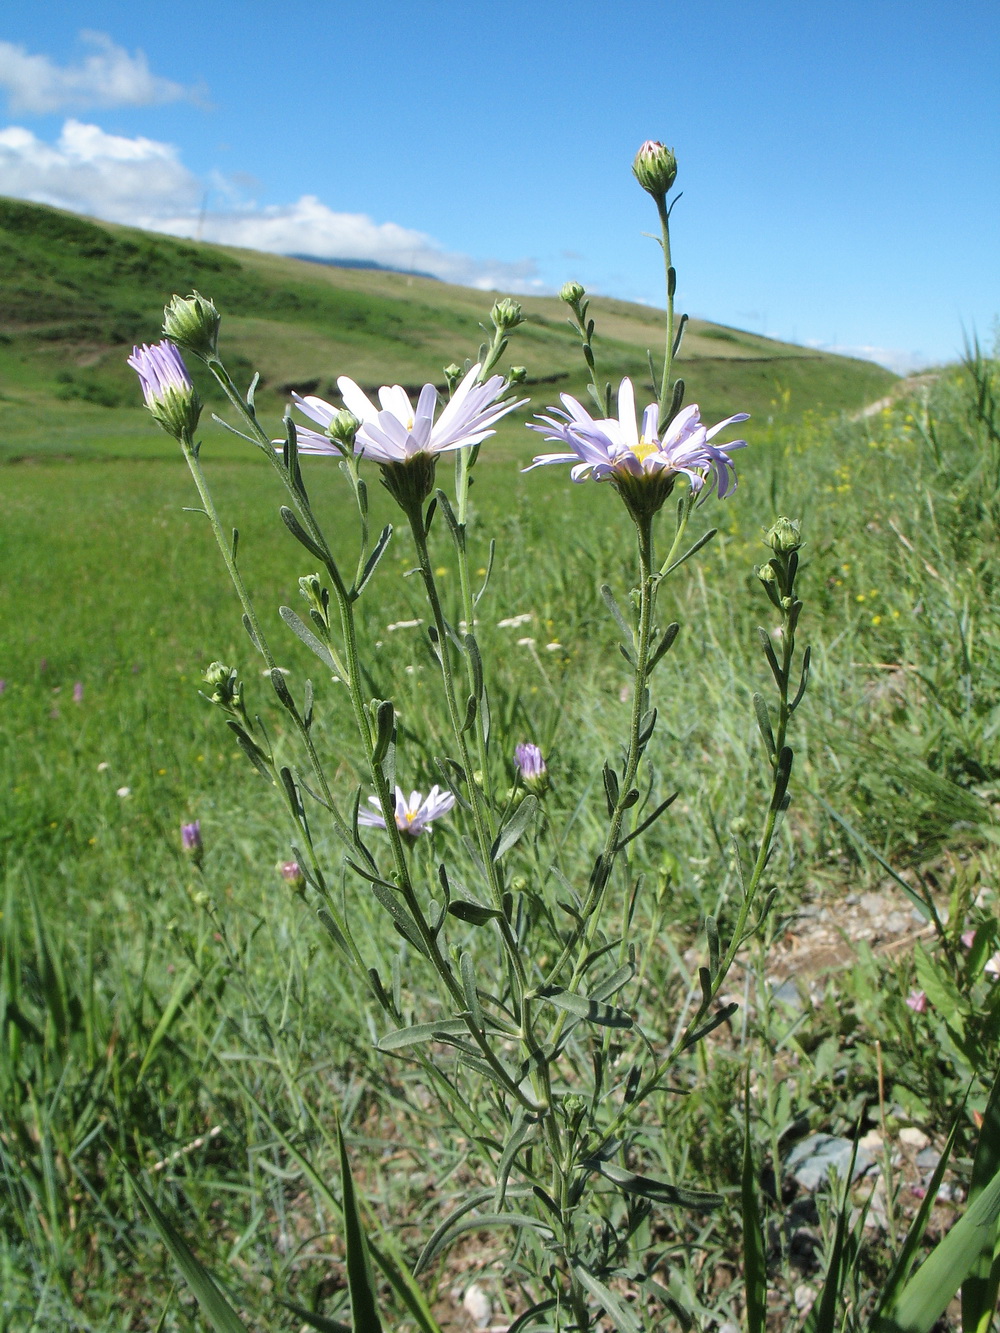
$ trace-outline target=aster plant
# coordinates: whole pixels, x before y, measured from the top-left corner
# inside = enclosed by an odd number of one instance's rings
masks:
[[[380,1052],[417,1065],[445,1123],[477,1150],[481,1188],[435,1226],[414,1268],[419,1277],[464,1231],[508,1226],[518,1238],[510,1267],[527,1299],[512,1329],[595,1330],[605,1320],[626,1333],[653,1327],[642,1312],[676,1300],[660,1283],[664,1254],[637,1242],[653,1209],[712,1210],[722,1196],[645,1172],[642,1125],[669,1110],[673,1077],[687,1054],[730,1017],[736,1005],[721,998],[733,960],[766,916],[773,894],[762,891],[793,762],[785,733],[805,687],[808,654],[796,666],[798,528],[784,519],[765,535],[770,557],[757,572],[780,631],[760,634],[776,697],[753,699],[770,787],[758,840],[734,844],[737,892],[727,928],[709,916],[688,1004],[668,1024],[642,1019],[642,971],[633,937],[643,879],[637,854],[674,803],[648,758],[658,720],[650,685],[680,629],[655,622],[658,591],[714,534],[685,537],[694,511],[711,498],[729,503],[738,483],[733,456],[747,441],[730,436],[745,412],[708,427],[671,373],[685,324],[675,319],[667,198],[678,170],[672,152],[650,142],[637,154],[633,172],[657,204],[666,272],[667,307],[664,358],[640,419],[633,383],[600,384],[587,293],[575,282],[563,290],[588,368],[594,412],[568,395],[529,425],[557,447],[525,468],[568,463],[573,482],[606,484],[620,497],[637,535],[636,586],[623,597],[601,587],[630,670],[620,755],[600,757],[603,833],[594,843],[570,822],[546,851],[557,759],[536,744],[498,735],[491,707],[491,673],[480,644],[478,609],[490,579],[474,587],[469,555],[469,489],[480,450],[506,416],[525,406],[512,392],[525,371],[498,369],[523,314],[514,300],[497,301],[478,357],[444,368],[445,390],[425,383],[414,402],[399,385],[383,385],[373,397],[345,374],[337,380],[341,403],[296,394],[277,440],[259,423],[253,388],[240,391],[219,357],[219,311],[200,293],[170,301],[161,345],[136,349],[131,359],[152,415],[180,443],[241,604],[244,626],[299,755],[293,763],[277,753],[235,666],[215,662],[205,674],[205,695],[221,712],[248,760],[282,798],[294,833],[280,876],[310,908],[377,1013]],[[355,755],[332,775],[314,721],[318,690],[282,669],[243,579],[237,538],[218,519],[195,437],[201,407],[182,354],[201,360],[238,414],[230,428],[261,452],[283,493],[281,522],[311,562],[298,582],[305,614],[283,605],[279,615],[349,702],[356,734]],[[415,547],[442,723],[428,760],[400,728],[391,686],[371,697],[379,673],[356,613],[393,538],[392,524],[371,537],[367,482],[373,467],[401,512]],[[351,570],[335,555],[304,482],[304,456],[312,467],[339,467],[357,507],[357,552]],[[436,1328],[412,1283],[391,1265],[383,1270],[420,1328]],[[447,610],[431,540],[450,545],[458,592]],[[362,894],[378,906],[387,929],[373,940],[354,907]],[[665,543],[659,541],[660,510],[676,491],[676,522]],[[423,767],[428,795],[396,785],[404,760],[407,774]],[[439,485],[438,468],[454,461],[452,488]]]

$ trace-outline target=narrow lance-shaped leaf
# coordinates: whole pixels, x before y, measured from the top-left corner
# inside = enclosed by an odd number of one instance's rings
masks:
[[[601,584],[600,592],[603,599],[622,633],[630,645],[634,642],[634,630],[629,624],[609,584]]]
[[[717,533],[718,529],[714,528],[709,530],[704,534],[674,562],[662,572],[662,577],[666,577],[677,569],[712,540]]]
[[[582,1167],[599,1173],[625,1192],[661,1203],[697,1210],[708,1210],[720,1206],[724,1200],[722,1195],[714,1192],[689,1189],[631,1172],[612,1163],[598,1158],[589,1158],[581,1162]]]
[[[512,848],[525,832],[538,810],[539,802],[534,795],[528,794],[522,800],[508,821],[500,831],[491,850],[491,858],[495,864]]]
[[[565,989],[559,986],[552,985],[540,988],[537,993],[540,998],[546,999],[555,1006],[582,1020],[592,1022],[598,1025],[614,1028],[629,1029],[634,1026],[632,1016],[621,1009],[597,1001],[591,998]]]
[[[376,545],[369,557],[359,578],[351,593],[352,599],[356,599],[361,593],[373,575],[387,547],[392,536],[393,530],[391,525],[386,525],[383,529]]]
[[[279,511],[282,521],[296,539],[302,545],[315,557],[326,564],[329,554],[323,550],[304,529],[293,511],[286,506],[281,506]]]
[[[642,1326],[628,1305],[624,1302],[587,1269],[578,1264],[573,1264],[574,1274],[591,1295],[600,1305],[619,1333],[643,1333]]]
[[[764,742],[768,759],[773,762],[776,751],[774,738],[767,704],[761,695],[755,692],[752,698],[758,728]]]

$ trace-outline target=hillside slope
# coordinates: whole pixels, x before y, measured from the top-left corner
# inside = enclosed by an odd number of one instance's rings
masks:
[[[258,368],[262,375],[261,406],[278,412],[291,387],[332,396],[337,375],[347,373],[366,386],[392,381],[410,385],[442,380],[442,365],[475,355],[493,294],[394,272],[346,268],[165,237],[15,200],[0,199],[0,451],[23,453],[37,434],[37,448],[73,449],[73,440],[111,439],[135,429],[136,384],[124,361],[133,343],[157,339],[163,303],[174,292],[203,291],[222,309],[225,359],[239,380]],[[693,319],[679,359],[688,388],[687,401],[698,401],[707,419],[743,409],[765,419],[776,411],[795,416],[808,409],[853,410],[884,393],[896,377],[872,363],[829,355]],[[535,408],[562,390],[583,395],[585,379],[576,336],[557,297],[523,299],[528,322],[517,331],[510,352],[515,363],[526,365]],[[663,338],[660,311],[610,299],[593,299],[599,373],[615,384],[624,373],[648,387],[647,347],[657,351]]]

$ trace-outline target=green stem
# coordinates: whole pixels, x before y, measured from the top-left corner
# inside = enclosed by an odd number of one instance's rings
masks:
[[[609,884],[626,811],[630,807],[625,801],[634,784],[641,758],[640,735],[647,696],[646,683],[657,584],[653,576],[653,550],[652,517],[635,518],[638,541],[640,584],[639,622],[636,637],[635,669],[626,766],[591,890],[581,913],[585,926],[575,928],[547,979],[547,984],[553,983],[580,944],[582,936],[583,944],[568,987],[575,990],[600,923],[600,909]],[[568,1016],[561,1013],[550,1041],[557,1043]]]
[[[772,791],[758,853],[726,952],[711,983],[708,993],[670,1051],[637,1090],[634,1098],[627,1106],[623,1106],[602,1133],[601,1140],[606,1143],[618,1136],[647,1096],[652,1092],[686,1047],[691,1036],[706,1014],[711,1003],[719,994],[739,950],[746,938],[747,922],[769,859],[781,805],[778,784],[778,760],[784,746],[790,714],[788,688],[794,643],[789,609],[782,609],[782,651],[779,713],[775,736],[775,752],[769,759],[773,775]]]
[[[658,197],[657,204],[661,226],[667,297],[666,337],[663,372],[659,398],[659,411],[658,429],[661,434],[666,429],[672,399],[670,379],[672,369],[674,334],[674,281],[672,273],[669,227],[669,211],[667,207],[665,197]]]

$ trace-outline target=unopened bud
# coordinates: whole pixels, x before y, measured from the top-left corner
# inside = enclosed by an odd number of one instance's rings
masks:
[[[512,366],[508,372],[507,381],[509,385],[520,384],[525,383],[527,379],[527,368],[523,366]]]
[[[203,679],[212,689],[210,696],[211,701],[228,709],[238,709],[241,703],[242,687],[235,668],[231,668],[219,662],[214,662],[206,670]]]
[[[764,542],[777,554],[789,554],[798,550],[802,544],[800,533],[800,520],[791,520],[785,517],[779,517],[771,528],[764,534]]]
[[[663,200],[675,181],[677,172],[677,163],[673,152],[658,141],[645,141],[635,156],[632,169],[639,184],[656,199]]]
[[[216,359],[218,354],[218,336],[221,318],[212,301],[195,292],[185,299],[175,294],[164,310],[163,335],[182,348],[205,360]]]
[[[494,304],[491,314],[492,321],[498,330],[504,331],[515,328],[524,321],[524,317],[521,305],[512,299],[504,298]]]
[[[353,453],[355,444],[355,438],[362,422],[353,413],[345,408],[334,414],[327,428],[327,434],[334,442],[340,444],[347,453]]]
[[[572,306],[576,306],[586,294],[585,289],[579,282],[571,281],[564,284],[560,291],[560,299]]]
[[[278,868],[282,879],[295,892],[302,893],[306,883],[305,877],[298,862],[294,860],[280,863]]]

